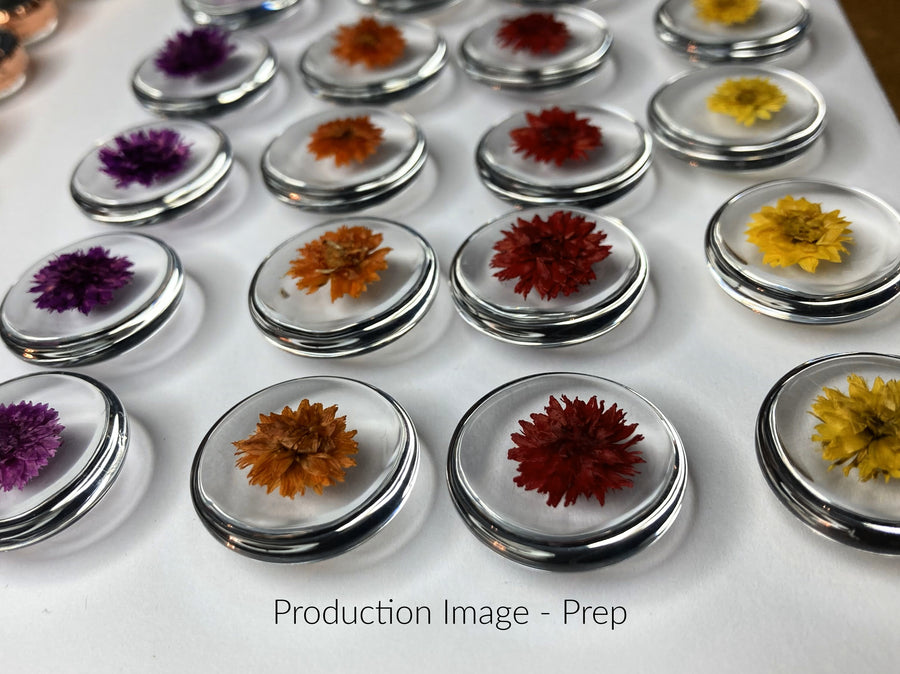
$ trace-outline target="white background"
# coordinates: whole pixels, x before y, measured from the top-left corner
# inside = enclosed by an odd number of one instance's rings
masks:
[[[856,551],[810,532],[775,499],[756,465],[753,425],[763,396],[783,373],[809,358],[846,350],[898,351],[899,303],[866,320],[831,328],[794,325],[754,314],[725,295],[705,270],[702,233],[714,209],[737,190],[764,179],[799,173],[862,187],[896,203],[899,127],[834,0],[812,0],[814,21],[808,46],[781,61],[819,86],[830,107],[822,149],[800,165],[757,175],[729,175],[693,169],[660,151],[651,173],[635,194],[601,211],[622,218],[647,247],[652,285],[635,314],[610,335],[578,347],[543,351],[507,346],[475,332],[454,313],[443,273],[441,295],[424,323],[390,349],[354,359],[326,362],[291,356],[268,345],[252,325],[245,305],[249,280],[259,261],[283,240],[325,218],[281,205],[264,189],[258,171],[259,154],[275,134],[298,118],[330,107],[305,92],[295,67],[305,44],[358,12],[351,0],[305,0],[299,13],[264,30],[282,59],[279,80],[270,100],[218,123],[232,139],[239,167],[218,204],[184,220],[143,230],[175,246],[191,279],[179,329],[185,338],[175,354],[151,367],[132,355],[84,370],[115,389],[134,423],[135,435],[121,480],[90,516],[57,538],[21,551],[0,554],[0,657],[5,672],[220,671],[487,671],[540,670],[708,672],[891,671],[900,656],[898,559]],[[653,401],[679,429],[691,467],[688,497],[677,525],[659,544],[613,567],[573,574],[544,573],[515,565],[476,541],[454,511],[443,480],[449,436],[466,409],[487,391],[513,378],[552,369],[595,373],[629,385]],[[317,374],[340,374],[368,381],[394,395],[416,422],[425,454],[415,494],[400,518],[363,547],[334,561],[281,567],[236,555],[209,536],[192,510],[188,488],[189,464],[204,433],[227,408],[256,390],[287,378]],[[186,22],[174,0],[69,0],[58,33],[34,48],[30,80],[18,95],[0,103],[0,289],[11,286],[32,261],[61,246],[111,229],[83,217],[68,195],[69,173],[94,141],[151,118],[130,95],[131,69]],[[482,223],[510,210],[480,185],[473,167],[474,146],[486,126],[533,103],[468,82],[454,63],[430,94],[396,105],[417,117],[430,143],[436,186],[423,204],[389,204],[377,212],[417,228],[436,248],[444,271],[463,237]],[[617,104],[644,123],[646,102],[660,83],[689,65],[655,41],[652,25],[655,0],[603,0],[589,3],[609,21],[615,40],[611,62],[596,80],[549,101]],[[387,603],[432,606],[432,626],[315,627],[273,623],[276,598],[304,605]],[[535,618],[505,632],[488,626],[449,627],[439,624],[442,599],[458,604],[527,605]],[[627,607],[627,622],[618,628],[562,624],[561,607],[567,597],[585,604]],[[433,19],[453,47],[496,1],[466,0],[456,11]],[[5,351],[0,354],[0,380],[37,371]]]

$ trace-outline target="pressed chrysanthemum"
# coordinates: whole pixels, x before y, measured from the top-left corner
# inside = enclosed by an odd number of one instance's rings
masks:
[[[297,287],[311,294],[329,282],[332,302],[346,294],[356,298],[366,291],[368,285],[380,280],[378,272],[389,267],[385,257],[392,248],[379,248],[384,235],[374,233],[365,226],[346,226],[330,231],[299,249],[300,257],[291,261],[288,274],[297,280]]]
[[[558,167],[568,160],[587,160],[589,152],[602,145],[600,129],[590,123],[587,118],[578,118],[574,111],[565,111],[555,106],[551,108],[542,110],[539,114],[526,113],[527,126],[514,129],[510,132],[514,151],[541,163],[555,163]]]
[[[336,404],[326,408],[320,403],[312,403],[304,398],[295,411],[286,405],[281,413],[261,414],[255,432],[247,438],[233,443],[236,448],[236,466],[240,469],[250,467],[248,478],[251,485],[265,485],[268,494],[278,489],[280,495],[293,499],[296,494],[304,495],[308,487],[320,495],[324,488],[343,481],[346,468],[357,465],[352,455],[357,453],[356,430],[346,431],[346,416],[336,417],[338,409]]]
[[[167,40],[164,46],[155,56],[154,63],[159,70],[171,77],[184,78],[209,72],[221,66],[236,49],[236,45],[231,43],[229,33],[221,28],[207,26],[197,28],[191,31],[178,31],[174,37]]]
[[[58,422],[58,412],[46,404],[22,401],[8,406],[0,403],[0,486],[5,492],[17,488],[21,490],[30,480],[34,478],[56,453],[62,442],[61,434],[65,427]]]
[[[493,250],[498,251],[491,259],[490,266],[502,269],[493,275],[503,281],[518,279],[514,291],[526,297],[533,288],[544,299],[552,299],[561,294],[568,296],[596,278],[592,266],[610,255],[611,245],[601,245],[607,235],[601,230],[594,231],[597,224],[578,214],[563,210],[552,213],[545,221],[539,214],[528,220],[521,218],[508,230],[503,230],[504,237],[493,245]]]
[[[886,382],[877,376],[871,389],[860,375],[852,374],[848,376],[849,389],[846,394],[836,389],[823,388],[825,396],[818,396],[810,412],[821,422],[815,426],[816,433],[812,437],[813,442],[821,442],[823,459],[832,463],[829,469],[840,465],[846,477],[854,467],[858,472],[859,479],[864,482],[882,475],[886,482],[893,478],[900,478],[900,380],[891,379]]]
[[[134,275],[130,268],[134,265],[126,256],[112,256],[109,250],[96,246],[85,251],[80,250],[60,255],[39,270],[32,279],[34,285],[29,289],[29,293],[41,293],[34,301],[38,308],[60,313],[75,309],[86,315],[95,307],[108,304],[113,300],[114,292],[129,283]]]
[[[734,117],[737,122],[746,126],[753,126],[758,119],[767,120],[771,119],[773,114],[781,110],[787,102],[787,98],[780,88],[764,77],[743,77],[736,79],[728,79],[717,87],[714,93],[707,98],[707,106],[710,111]]]
[[[577,397],[573,401],[563,394],[561,403],[552,395],[543,413],[530,414],[531,422],[520,420],[521,433],[512,433],[511,438],[516,447],[508,450],[508,458],[519,463],[514,483],[525,489],[548,495],[547,506],[556,507],[565,497],[564,506],[574,504],[579,496],[594,497],[604,506],[607,492],[632,487],[632,477],[637,474],[636,464],[645,463],[640,451],[630,449],[644,438],[633,434],[638,424],[625,424],[626,413],[614,404],[606,410],[604,401],[597,402],[596,395],[586,402]]]
[[[501,46],[515,51],[527,51],[533,54],[556,54],[563,50],[568,43],[571,35],[565,23],[557,20],[552,13],[533,12],[519,17],[503,19],[496,35],[498,41]]]
[[[319,125],[310,138],[307,148],[318,160],[332,157],[336,166],[342,166],[355,162],[361,162],[374,154],[383,141],[383,130],[372,123],[368,115],[358,117],[337,119]]]
[[[335,38],[335,44],[331,53],[338,59],[352,65],[362,64],[369,69],[383,68],[391,65],[401,58],[405,50],[406,42],[400,29],[393,25],[381,23],[372,17],[364,17],[355,24],[339,26]]]
[[[842,261],[840,254],[849,252],[843,244],[852,242],[850,222],[840,216],[840,211],[822,212],[821,204],[808,201],[804,198],[796,199],[788,195],[779,200],[775,207],[765,206],[760,212],[754,213],[746,231],[748,241],[756,245],[763,254],[763,263],[776,267],[787,267],[796,264],[806,271],[814,274],[821,259],[837,263]]]
[[[117,188],[125,188],[134,183],[149,187],[156,182],[176,174],[185,168],[191,152],[190,144],[186,143],[179,133],[171,129],[139,130],[127,136],[117,136],[114,140],[116,148],[102,147],[98,153],[102,172],[115,179]]]
[[[745,23],[754,17],[759,9],[760,0],[693,0],[695,10],[699,18],[704,21],[729,25]]]

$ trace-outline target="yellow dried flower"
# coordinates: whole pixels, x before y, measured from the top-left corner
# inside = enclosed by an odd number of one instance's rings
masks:
[[[703,21],[719,23],[727,25],[745,23],[755,16],[759,8],[759,0],[694,0],[693,4],[698,17]]]
[[[829,469],[841,465],[845,477],[855,467],[858,471],[859,479],[864,482],[883,475],[886,482],[892,478],[900,478],[900,380],[891,379],[886,382],[877,376],[871,389],[860,375],[852,374],[848,376],[849,389],[847,395],[836,389],[824,388],[825,396],[819,396],[813,404],[811,413],[822,422],[815,426],[816,433],[812,437],[813,441],[822,443],[823,459],[832,463]]]
[[[843,243],[853,243],[848,225],[852,224],[841,216],[839,210],[823,213],[820,203],[808,202],[805,198],[795,199],[789,195],[780,199],[775,207],[765,206],[760,212],[754,213],[746,231],[748,241],[756,245],[764,255],[763,263],[775,267],[787,267],[796,264],[806,271],[814,274],[820,260],[841,263],[840,253],[850,253]]]
[[[710,111],[734,117],[737,122],[746,126],[752,126],[758,119],[769,120],[773,114],[781,110],[787,102],[787,97],[780,88],[764,77],[742,77],[737,79],[727,79],[716,88],[715,92],[707,98],[707,106]]]

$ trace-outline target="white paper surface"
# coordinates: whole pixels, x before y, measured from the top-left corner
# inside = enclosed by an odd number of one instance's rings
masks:
[[[187,336],[174,354],[152,367],[139,367],[140,353],[84,369],[116,390],[135,425],[132,445],[121,480],[92,514],[59,537],[20,551],[0,554],[0,645],[5,672],[282,671],[551,671],[757,672],[892,671],[900,654],[896,625],[900,559],[864,553],[818,536],[778,503],[757,466],[753,440],[755,416],[765,393],[783,373],[809,358],[846,350],[898,351],[899,303],[866,320],[828,328],[796,325],[756,315],[722,293],[705,268],[703,233],[713,210],[740,188],[773,177],[809,176],[866,188],[896,205],[899,127],[834,0],[814,0],[810,43],[776,64],[799,72],[823,91],[830,116],[821,146],[799,165],[750,176],[695,169],[659,151],[650,174],[636,192],[600,211],[623,219],[649,251],[652,284],[635,313],[610,335],[578,347],[550,351],[511,347],[477,333],[455,315],[443,275],[440,295],[425,322],[393,347],[359,358],[327,362],[291,356],[269,345],[251,323],[245,301],[251,276],[262,258],[286,238],[328,217],[296,211],[276,201],[262,185],[257,163],[265,145],[293,120],[331,107],[306,93],[295,65],[308,42],[358,13],[350,0],[306,0],[293,18],[258,31],[271,40],[282,62],[276,92],[253,108],[217,122],[233,141],[238,167],[219,203],[183,220],[141,230],[168,241],[180,255],[191,281],[178,328]],[[627,384],[654,402],[680,431],[689,459],[690,488],[679,522],[661,542],[627,561],[592,572],[561,574],[526,569],[495,554],[469,534],[450,502],[443,475],[448,442],[457,421],[478,398],[506,381],[536,372],[560,370],[597,374]],[[417,426],[425,454],[415,493],[398,519],[361,549],[326,562],[296,567],[267,564],[236,555],[209,536],[192,510],[188,487],[191,459],[206,431],[232,404],[276,381],[315,373],[355,377],[388,391],[407,409]],[[21,92],[0,104],[0,288],[7,289],[35,259],[68,243],[111,230],[82,216],[67,193],[71,170],[95,140],[151,118],[134,100],[128,84],[134,67],[186,21],[174,0],[69,0],[58,33],[34,48],[29,80]],[[454,62],[432,92],[395,106],[414,115],[428,136],[434,190],[423,204],[387,204],[374,212],[413,226],[432,243],[445,271],[458,245],[476,227],[512,208],[490,195],[475,176],[473,152],[487,126],[534,103],[529,96],[499,93],[468,81]],[[595,81],[539,101],[615,104],[645,123],[645,105],[657,86],[689,65],[656,41],[653,31],[654,0],[601,0],[587,4],[607,18],[615,38],[612,61]],[[305,606],[428,606],[431,625],[275,625],[277,599]],[[530,622],[503,631],[489,625],[443,625],[443,600],[459,605],[527,606]],[[435,22],[453,48],[496,2],[468,0]],[[626,607],[624,625],[562,623],[566,599],[592,606]],[[0,354],[0,381],[38,370],[5,351]]]

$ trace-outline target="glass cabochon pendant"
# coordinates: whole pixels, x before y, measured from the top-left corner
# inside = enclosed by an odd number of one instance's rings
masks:
[[[356,0],[357,4],[370,9],[390,14],[408,14],[425,13],[440,10],[459,3],[462,0]]]
[[[146,340],[166,323],[180,304],[184,288],[184,272],[177,254],[166,244],[148,236],[127,232],[97,236],[68,245],[35,262],[8,291],[0,305],[0,337],[13,353],[27,362],[39,365],[68,367],[102,361],[121,354]],[[83,263],[68,270],[59,269],[61,262],[71,261],[73,252],[84,253],[95,248],[106,249],[110,256],[129,261],[127,283],[98,284],[96,271],[86,271]],[[38,295],[33,289],[41,284],[40,272],[46,286],[60,286],[66,282],[68,289],[88,297],[79,307],[65,306],[51,296]],[[103,303],[94,301],[98,294],[109,289]],[[104,272],[107,279],[116,280],[117,272]],[[37,304],[40,299],[48,308],[42,308]]]
[[[261,96],[272,84],[277,71],[277,56],[267,41],[260,37],[247,33],[229,33],[217,27],[202,27],[189,31],[180,31],[159,50],[146,58],[139,64],[132,77],[132,89],[140,104],[154,113],[168,117],[212,117],[240,108]],[[224,41],[228,50],[223,59],[213,67],[207,69],[202,62],[198,71],[191,62],[196,56],[191,44],[202,39],[204,35],[213,37],[213,42]],[[205,54],[211,47],[200,45],[197,50]],[[181,45],[185,45],[183,55],[178,51]],[[169,60],[165,59],[167,52],[172,56]]]
[[[788,70],[741,65],[725,65],[682,73],[664,84],[650,99],[647,113],[649,128],[658,142],[677,157],[696,165],[725,170],[741,170],[765,168],[783,163],[807,151],[825,130],[826,106],[821,93],[807,80]],[[731,114],[742,113],[746,122],[710,109],[708,100],[724,85],[732,87],[735,100],[744,94],[741,88],[765,87],[781,93],[774,112],[734,102]],[[766,106],[765,96],[749,91],[745,95],[758,97],[760,106]],[[766,115],[756,119],[747,115]]]
[[[70,185],[70,192],[77,205],[89,218],[109,224],[136,226],[153,224],[177,217],[204,204],[223,187],[233,164],[232,148],[226,136],[216,128],[202,122],[187,120],[169,120],[140,125],[103,140],[83,157],[74,170]],[[177,136],[177,148],[166,148],[170,154],[160,158],[156,153],[159,144],[154,140],[160,135],[170,136],[173,131]],[[169,164],[174,154],[183,155],[176,165]]]
[[[655,19],[655,28],[657,36],[663,43],[694,61],[714,62],[759,60],[774,57],[796,48],[804,39],[810,24],[810,12],[806,0],[760,0],[757,10],[746,21],[731,23],[703,19],[697,9],[697,4],[709,4],[692,0],[667,0],[658,7]]]
[[[427,158],[425,135],[411,116],[387,109],[353,107],[319,113],[294,123],[272,141],[263,153],[261,167],[265,185],[279,200],[302,209],[329,212],[343,212],[362,209],[386,201],[408,187],[421,172]],[[355,124],[364,118],[366,126],[380,130],[379,141],[371,153],[366,152],[361,159],[350,159],[337,154],[318,157],[309,147],[312,137],[327,125],[337,122]]]
[[[546,373],[522,378],[499,387],[477,402],[460,421],[450,442],[447,471],[450,495],[462,519],[477,538],[503,556],[525,565],[552,570],[578,570],[613,564],[641,550],[666,532],[679,512],[687,482],[687,464],[683,445],[674,427],[652,403],[628,387],[603,378],[577,373]],[[529,418],[536,424],[532,430],[540,431],[537,416],[563,396],[588,402],[593,398],[611,408],[615,405],[643,438],[630,449],[639,450],[642,461],[620,474],[630,475],[630,486],[621,482],[610,464],[595,462],[591,480],[601,485],[619,481],[618,486],[609,487],[602,504],[593,497],[570,499],[577,485],[558,471],[585,469],[587,462],[564,467],[557,453],[547,458],[543,477],[525,472],[525,467],[510,458],[514,441],[520,448],[529,435]],[[567,505],[549,506],[547,492],[518,484],[531,477],[539,477],[553,498],[556,487],[567,487]],[[606,418],[591,420],[594,430],[611,422]],[[590,435],[588,425],[570,432]],[[583,414],[566,423],[584,423]]]
[[[7,413],[0,412],[5,433],[14,434],[16,443],[29,443],[34,437],[35,429],[22,427],[22,414],[7,427],[9,408],[23,402],[42,403],[57,413],[60,443],[46,465],[20,489],[0,490],[0,551],[17,549],[36,543],[55,535],[85,515],[102,499],[119,475],[129,444],[125,411],[115,394],[101,383],[84,375],[60,372],[27,375],[0,384],[0,405],[5,406]],[[6,446],[7,437],[0,441],[0,456],[10,450],[10,455],[0,457],[0,473],[13,469],[17,447]]]
[[[304,356],[328,358],[356,355],[376,350],[403,336],[422,319],[432,304],[438,288],[439,269],[435,251],[419,234],[402,224],[375,218],[356,217],[330,221],[311,228],[281,244],[260,265],[251,283],[249,302],[251,317],[258,328],[271,343],[289,352]],[[375,277],[356,298],[348,294],[333,300],[327,284],[312,292],[299,288],[297,279],[288,274],[292,262],[301,255],[300,250],[329,232],[335,234],[342,227],[365,227],[373,234],[381,237],[380,246],[390,248],[384,259],[385,267],[379,266]]]
[[[186,14],[195,24],[220,26],[229,30],[235,30],[282,18],[296,9],[302,0],[181,0],[182,7]]]
[[[551,13],[525,9],[510,10],[485,22],[468,33],[459,46],[460,61],[467,75],[474,80],[492,87],[520,90],[536,90],[567,86],[592,76],[604,62],[613,43],[613,39],[606,21],[593,11],[577,6],[561,6]],[[537,45],[524,30],[519,42],[515,41],[515,21],[537,16],[563,33],[557,41],[541,40]],[[504,29],[513,33],[511,44],[505,45],[500,36],[505,34]]]
[[[300,72],[305,84],[314,95],[324,99],[347,104],[360,104],[381,103],[410,96],[431,84],[444,68],[448,59],[447,43],[433,28],[423,23],[408,21],[391,21],[386,24],[399,30],[405,43],[402,54],[394,61],[384,66],[370,67],[362,63],[349,63],[335,56],[332,51],[336,44],[337,29],[312,43],[303,54],[299,63]]]
[[[756,443],[759,464],[769,485],[784,505],[803,522],[822,535],[858,548],[881,553],[900,554],[900,485],[896,483],[900,461],[900,414],[897,402],[900,373],[900,360],[897,356],[872,353],[847,353],[827,356],[807,362],[790,371],[775,384],[762,403],[757,420]],[[886,470],[894,469],[893,480],[880,473],[863,482],[857,467],[848,462],[832,466],[832,461],[824,458],[822,437],[830,437],[833,431],[836,438],[846,434],[847,444],[862,448],[858,454],[868,454],[864,462],[881,459]],[[845,417],[850,424],[861,424],[858,428],[843,427],[825,412],[823,420],[820,405],[830,398],[835,405],[838,418]],[[848,388],[848,379],[853,375],[861,377],[865,384],[854,391]],[[885,385],[877,395],[866,388],[878,389],[877,378]]]
[[[900,214],[883,200],[863,190],[810,179],[791,179],[767,182],[750,187],[733,196],[713,215],[706,233],[706,258],[712,275],[730,296],[757,312],[780,319],[803,323],[841,323],[863,318],[883,308],[900,293]],[[765,229],[759,244],[747,240],[751,224],[769,220],[767,213],[772,215],[772,223],[789,222],[792,215],[801,216],[811,229],[823,222],[845,220],[848,232],[837,231],[843,241],[820,238],[821,243],[795,239],[791,233]],[[815,269],[808,272],[802,264]]]
[[[625,113],[612,108],[577,105],[562,110],[558,108],[516,113],[492,127],[482,136],[476,150],[476,166],[483,184],[499,198],[526,206],[553,204],[591,207],[608,203],[623,196],[637,185],[651,167],[652,138],[637,122]],[[578,158],[568,158],[563,161],[541,161],[517,151],[510,132],[529,127],[529,118],[541,117],[554,112],[567,115],[574,114],[578,123],[585,122],[600,131],[601,142]]]
[[[191,496],[197,513],[207,530],[228,548],[257,559],[273,562],[300,563],[326,559],[349,551],[376,533],[398,513],[413,489],[419,461],[419,446],[413,422],[400,405],[382,391],[356,380],[331,377],[307,377],[279,383],[255,393],[226,412],[207,433],[194,458],[191,474]],[[288,498],[259,484],[249,484],[247,470],[236,467],[234,443],[252,435],[264,415],[298,409],[304,399],[339,408],[336,414],[346,417],[346,430],[354,430],[358,450],[353,456],[356,465],[346,468],[343,480],[324,488],[320,494],[309,488],[304,495]]]
[[[509,343],[551,347],[577,344],[598,337],[619,325],[635,308],[648,283],[648,259],[643,247],[634,235],[618,220],[588,211],[550,206],[508,213],[482,226],[467,238],[454,256],[449,273],[450,289],[457,309],[464,320],[478,330],[496,339]],[[519,277],[502,281],[496,277],[500,268],[491,262],[497,258],[497,245],[514,226],[538,218],[537,225],[559,217],[580,218],[597,225],[592,231],[603,233],[602,245],[608,249],[607,255],[584,270],[586,282],[576,289],[567,288],[552,298],[541,297],[540,287],[522,296],[519,283],[523,280],[512,264],[511,271]],[[561,278],[573,277],[573,260],[558,260]],[[537,263],[534,257],[518,262],[523,269],[531,269]],[[535,243],[525,241],[523,250],[532,249]]]

